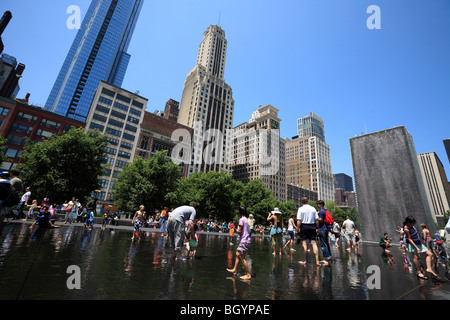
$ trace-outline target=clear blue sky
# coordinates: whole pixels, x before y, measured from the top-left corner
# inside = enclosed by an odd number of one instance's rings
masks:
[[[410,132],[414,140],[417,153],[436,152],[444,165],[450,180],[450,166],[442,141],[450,136],[450,1],[446,0],[255,0],[146,0],[141,13],[129,50],[132,58],[122,87],[130,91],[139,90],[141,95],[149,99],[149,111],[163,109],[166,101],[171,98],[180,101],[186,76],[196,63],[197,52],[203,33],[210,24],[217,24],[221,13],[220,25],[225,31],[229,46],[224,77],[233,89],[235,102],[234,126],[248,120],[259,105],[271,104],[279,109],[282,121],[281,136],[290,138],[296,134],[296,120],[312,111],[322,117],[325,123],[326,140],[331,148],[333,173],[347,173],[353,177],[349,139],[354,136],[402,125]],[[91,0],[16,0],[0,2],[0,13],[10,9],[13,18],[3,35],[6,53],[14,56],[26,66],[21,84],[20,98],[31,92],[31,103],[44,105],[61,66],[76,33],[66,27],[67,7],[74,4],[80,6],[83,18]],[[381,10],[381,30],[369,30],[365,24],[370,15],[366,11],[370,5],[378,5]]]

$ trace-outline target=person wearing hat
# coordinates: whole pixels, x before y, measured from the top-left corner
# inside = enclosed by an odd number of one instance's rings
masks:
[[[272,226],[270,232],[271,240],[273,251],[273,255],[277,254],[276,253],[276,247],[278,246],[280,255],[282,252],[282,232],[283,224],[282,215],[278,208],[274,208],[274,210],[270,212],[267,221],[271,221],[272,222]]]

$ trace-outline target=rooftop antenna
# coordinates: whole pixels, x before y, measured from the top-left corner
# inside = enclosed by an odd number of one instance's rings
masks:
[[[219,15],[218,26],[220,26],[221,12],[219,12]]]
[[[366,123],[364,121],[365,134],[367,134],[367,132]]]

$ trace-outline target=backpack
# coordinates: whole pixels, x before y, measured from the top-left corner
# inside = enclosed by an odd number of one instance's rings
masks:
[[[330,226],[333,225],[334,221],[334,220],[329,211],[327,210],[326,209],[326,213],[324,221],[325,223],[326,224]]]

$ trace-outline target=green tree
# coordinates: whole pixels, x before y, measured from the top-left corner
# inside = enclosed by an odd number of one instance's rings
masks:
[[[213,219],[230,221],[235,218],[238,203],[241,196],[243,184],[232,179],[230,174],[224,171],[219,172],[213,171],[206,172],[198,172],[191,175],[187,178],[179,181],[176,190],[169,195],[169,203],[173,206],[190,205],[194,202],[200,202],[200,208],[196,217],[207,217],[211,215]]]
[[[264,185],[260,179],[250,181],[247,185],[244,186],[240,203],[247,208],[247,214],[253,214],[257,224],[266,224],[266,220],[269,212],[273,210],[275,207],[280,206],[279,202],[275,198],[272,192]]]
[[[21,178],[25,186],[30,186],[33,195],[33,199],[41,199],[47,195],[49,196],[52,202],[61,203],[66,200],[76,197],[83,202],[89,194],[99,188],[99,183],[98,178],[104,173],[104,166],[102,163],[105,156],[105,148],[107,144],[105,136],[100,134],[96,131],[85,133],[83,128],[73,128],[66,133],[60,136],[55,135],[38,143],[30,141],[26,146],[22,155],[23,162],[18,167],[21,171]]]
[[[137,156],[132,163],[125,166],[122,172],[118,175],[118,179],[115,183],[115,188],[112,193],[115,199],[115,205],[121,210],[128,212],[134,212],[138,210],[140,205],[144,205],[148,214],[152,214],[156,210],[161,210],[164,206],[168,206],[167,195],[174,191],[180,178],[180,168],[171,159],[167,157],[167,151],[156,152],[156,156],[146,159]]]
[[[4,151],[6,151],[7,148],[6,143],[7,139],[1,136],[0,137],[0,164],[4,162],[8,161],[9,158],[6,155]]]

